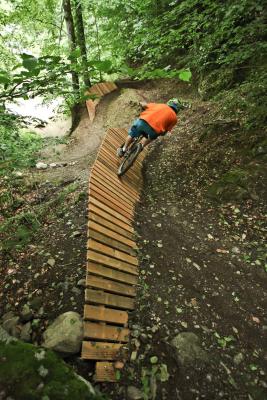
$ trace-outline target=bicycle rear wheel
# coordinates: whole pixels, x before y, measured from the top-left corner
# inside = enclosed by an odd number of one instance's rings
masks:
[[[141,151],[142,151],[142,147],[141,143],[137,143],[139,144],[134,144],[127,155],[124,158],[118,169],[118,171],[117,175],[120,176],[121,176],[128,171],[129,168],[131,167]]]

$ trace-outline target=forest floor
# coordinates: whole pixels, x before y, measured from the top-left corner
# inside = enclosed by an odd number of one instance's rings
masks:
[[[138,112],[138,100],[145,100],[159,102],[178,95],[192,101],[192,108],[181,115],[181,120],[171,137],[166,137],[152,145],[144,166],[144,188],[141,201],[136,210],[136,230],[138,234],[138,253],[141,269],[139,291],[134,312],[129,315],[132,332],[129,361],[118,384],[100,385],[110,398],[119,400],[139,398],[160,400],[231,399],[264,400],[267,396],[266,362],[267,357],[264,339],[267,329],[266,313],[267,277],[264,267],[264,205],[260,195],[253,192],[247,199],[215,203],[207,197],[207,187],[232,163],[239,164],[232,144],[227,147],[226,142],[232,132],[228,125],[223,133],[215,138],[205,140],[205,132],[215,118],[215,105],[199,101],[191,89],[182,84],[160,81],[141,85],[137,88],[107,95],[100,103],[95,121],[90,125],[85,113],[69,144],[48,148],[42,153],[43,161],[68,163],[64,167],[32,172],[27,175],[29,191],[24,195],[33,206],[43,207],[43,223],[30,243],[20,251],[4,256],[1,264],[0,301],[1,314],[11,310],[18,314],[27,301],[35,311],[35,322],[32,342],[39,344],[43,330],[53,319],[65,311],[76,311],[83,315],[83,286],[77,283],[85,277],[86,251],[88,173],[107,127],[128,127]],[[198,351],[190,355],[190,343],[183,361],[170,342],[182,332],[195,333]],[[93,369],[86,363],[76,358],[72,361],[80,373],[91,377]],[[129,387],[136,392],[130,394]]]

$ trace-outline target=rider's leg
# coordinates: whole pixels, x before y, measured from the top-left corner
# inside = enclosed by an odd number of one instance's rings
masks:
[[[125,153],[127,150],[129,146],[133,141],[134,138],[139,137],[142,133],[139,129],[139,120],[136,120],[130,129],[128,133],[128,135],[125,142],[121,147],[117,149],[117,155],[118,157],[122,157]]]
[[[143,148],[149,144],[150,142],[151,144],[152,139],[144,137],[143,137],[140,143],[142,144]]]
[[[125,153],[126,151],[129,146],[133,141],[133,137],[129,135],[128,135],[124,144],[122,148]]]

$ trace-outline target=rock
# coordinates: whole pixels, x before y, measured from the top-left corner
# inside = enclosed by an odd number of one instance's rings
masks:
[[[55,261],[56,262],[54,258],[50,258],[47,260],[47,264],[51,266],[52,267],[56,266],[55,265]]]
[[[14,311],[10,311],[2,315],[2,321],[4,322],[9,319],[13,318],[15,316],[13,312]]]
[[[16,176],[18,178],[22,178],[23,177],[23,173],[19,171],[15,171],[13,172],[14,176]]]
[[[39,169],[45,169],[49,166],[47,164],[42,162],[38,162],[36,165],[36,168]]]
[[[139,400],[143,399],[143,393],[137,388],[133,386],[129,386],[127,389],[127,398],[130,400]]]
[[[235,364],[235,365],[239,365],[244,359],[244,355],[242,353],[238,353],[233,359],[233,360]]]
[[[137,357],[137,351],[133,351],[131,354],[130,360],[132,361],[136,361]]]
[[[80,295],[81,294],[81,290],[75,287],[74,286],[71,290],[71,292],[77,295]]]
[[[240,254],[240,249],[239,248],[235,246],[235,247],[232,248],[232,252],[235,254]]]
[[[82,235],[82,232],[80,231],[75,231],[72,233],[72,237],[77,237]]]
[[[23,326],[20,335],[20,339],[25,342],[30,342],[31,340],[31,335],[32,331],[31,322],[28,322],[24,325]]]
[[[37,311],[41,306],[43,301],[44,300],[40,297],[36,297],[38,296],[34,297],[30,302],[30,305],[33,309]]]
[[[174,356],[177,362],[183,366],[194,366],[196,361],[201,362],[208,362],[208,356],[206,352],[200,346],[200,341],[197,335],[191,332],[182,332],[177,335],[171,342],[171,346],[173,347],[175,351]]]
[[[77,282],[77,286],[82,287],[86,287],[86,280],[85,279],[81,279]]]
[[[57,167],[57,163],[50,163],[49,166],[50,168],[54,168]]]
[[[101,393],[93,388],[91,384],[83,378],[75,373],[72,367],[67,364],[62,360],[52,351],[42,349],[31,344],[17,341],[7,344],[0,342],[1,365],[0,372],[0,380],[1,384],[0,395],[1,399],[30,399],[34,398],[38,399],[47,400],[65,399],[96,400],[104,399]]]
[[[10,335],[15,337],[18,338],[20,332],[18,327],[19,317],[17,316],[12,316],[9,318],[5,318],[2,325],[3,329],[7,331]]]
[[[13,341],[16,341],[17,339],[8,334],[8,332],[0,326],[0,342],[3,342],[7,344]]]
[[[39,317],[42,317],[44,314],[44,307],[43,306],[41,307],[40,308],[37,313],[38,318]]]
[[[79,353],[83,337],[83,325],[81,316],[78,313],[70,311],[65,313],[61,315],[48,327],[43,336],[44,340],[43,347],[62,353],[66,355],[74,354]]]
[[[21,315],[21,319],[23,322],[27,322],[31,320],[33,317],[33,313],[28,304],[27,303],[25,304],[24,305],[22,309]]]
[[[148,338],[146,334],[142,333],[141,332],[140,338],[141,342],[145,344],[148,342]]]

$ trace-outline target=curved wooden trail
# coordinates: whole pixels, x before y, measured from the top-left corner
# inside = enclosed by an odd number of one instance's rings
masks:
[[[116,150],[124,141],[127,135],[127,131],[122,129],[115,129],[111,128],[107,132],[99,151],[91,172],[89,182],[89,205],[87,269],[84,314],[84,339],[82,347],[82,359],[96,360],[96,381],[116,381],[116,373],[115,362],[119,360],[125,360],[125,344],[129,341],[128,312],[134,309],[134,300],[136,292],[136,286],[138,279],[138,261],[135,253],[136,245],[132,223],[134,218],[135,206],[139,199],[139,194],[142,186],[141,165],[146,151],[142,152],[132,168],[121,178],[116,177],[120,160],[116,157]]]

